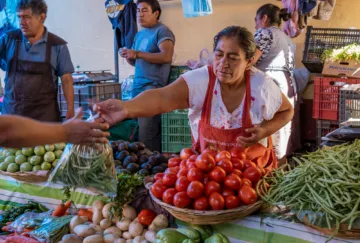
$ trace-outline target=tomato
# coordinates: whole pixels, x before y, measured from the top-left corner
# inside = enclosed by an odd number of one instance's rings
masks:
[[[185,148],[181,150],[180,154],[180,158],[183,160],[187,160],[190,156],[195,154],[195,153],[192,149],[188,148]]]
[[[202,181],[203,179],[203,174],[201,170],[197,168],[190,168],[188,172],[187,177],[189,181]]]
[[[259,169],[261,176],[261,177],[265,176],[266,172],[264,168],[262,167],[256,167]]]
[[[159,181],[157,180],[162,180],[162,179],[164,175],[164,173],[156,173],[154,177],[154,182]]]
[[[205,174],[203,180],[203,184],[206,185],[206,184],[209,180],[209,178],[207,174]]]
[[[244,164],[242,160],[236,158],[232,158],[231,160],[232,166],[233,164],[233,169],[237,169],[241,171],[243,170],[244,166]]]
[[[236,208],[240,206],[240,199],[237,197],[233,195],[229,195],[231,196],[226,196],[225,199],[225,204],[227,209],[231,209]]]
[[[213,157],[209,154],[208,153],[204,153],[200,155],[199,155],[196,160],[195,163],[196,163],[196,167],[204,171],[209,171],[213,169],[215,165],[215,161]]]
[[[229,160],[231,159],[231,155],[230,152],[226,151],[222,151],[218,153],[215,158],[216,162],[220,162],[222,160]]]
[[[220,193],[216,192],[214,192],[210,195],[209,199],[209,203],[210,205],[213,210],[220,210],[224,209],[225,203],[225,201],[223,197]]]
[[[244,162],[244,170],[245,170],[250,167],[255,167],[256,168],[257,167],[255,163],[251,161],[247,160],[242,161]]]
[[[249,179],[245,178],[242,178],[242,185],[245,186],[246,185],[252,187],[252,183]]]
[[[217,151],[210,149],[206,149],[206,150],[202,152],[202,154],[206,153],[210,154],[215,160],[216,154],[217,156]]]
[[[160,181],[155,182],[151,187],[151,191],[154,196],[159,199],[163,199],[162,198],[163,193],[167,190],[167,187],[164,185],[163,185],[162,181],[158,180]]]
[[[197,168],[195,162],[189,162],[191,163],[187,163],[187,169],[196,168]]]
[[[187,168],[186,163],[187,161],[186,160],[182,160],[179,167],[180,167],[180,170],[183,169]]]
[[[178,174],[177,173],[179,172],[180,168],[181,167],[178,166],[174,167],[170,167],[165,170],[165,174],[170,173]]]
[[[241,179],[243,177],[243,173],[239,170],[238,169],[234,169],[233,168],[232,173],[238,175]]]
[[[168,189],[163,193],[162,198],[162,199],[164,202],[172,205],[173,203],[173,198],[174,196],[177,192],[178,191],[174,188],[170,188]]]
[[[183,169],[180,169],[180,170],[177,174],[178,179],[180,176],[187,176],[188,170],[187,168]]]
[[[190,198],[195,199],[199,198],[203,195],[205,188],[203,184],[201,182],[197,181],[192,181],[189,185],[187,189],[187,194]]]
[[[174,187],[177,179],[177,175],[173,173],[168,173],[163,176],[162,181],[163,185],[164,185],[168,187]]]
[[[261,177],[261,173],[259,169],[256,167],[250,167],[245,170],[243,176],[244,174],[244,178],[246,178],[250,180],[254,185],[259,181]]]
[[[245,149],[243,148],[237,147],[233,147],[230,152],[231,156],[231,158],[236,158],[241,160],[245,160],[246,158]]]
[[[149,226],[152,222],[156,216],[156,213],[154,211],[146,209],[142,210],[141,210],[137,217],[140,224]]]
[[[186,192],[179,192],[175,194],[173,201],[174,206],[181,208],[184,208],[190,205],[191,201],[190,197],[188,196]]]
[[[239,197],[242,202],[247,205],[255,203],[257,200],[257,196],[256,192],[252,187],[246,186],[242,186],[239,191],[238,194]]]
[[[222,191],[222,196],[224,197],[229,196],[233,196],[235,195],[235,191],[232,189],[225,187],[224,187]]]
[[[224,185],[229,188],[235,190],[239,190],[242,184],[241,180],[239,176],[235,174],[231,174],[227,176],[226,177],[224,181]]]
[[[217,166],[219,166],[224,169],[227,174],[230,174],[231,173],[233,169],[233,165],[230,160],[226,159],[224,159],[220,161],[217,164]]]
[[[195,154],[189,157],[191,158],[187,159],[193,162],[195,162],[198,155],[196,154]]]
[[[199,198],[194,201],[193,206],[195,210],[207,210],[209,209],[209,205],[208,198],[207,198],[203,196]]]
[[[178,178],[175,185],[176,190],[180,192],[185,191],[186,191],[188,186],[190,183],[190,182],[187,178],[186,176],[182,176]]]
[[[170,158],[168,161],[168,167],[173,167],[180,166],[180,164],[182,160],[179,158]]]
[[[215,181],[221,183],[219,182],[223,182],[226,176],[226,173],[224,169],[219,166],[217,166],[208,174],[210,179],[210,180]]]
[[[220,184],[214,181],[208,181],[205,185],[205,194],[208,198],[213,192],[217,192],[219,193],[221,192],[221,188]]]

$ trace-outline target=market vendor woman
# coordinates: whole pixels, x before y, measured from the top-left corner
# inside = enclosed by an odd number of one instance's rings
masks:
[[[255,68],[251,66],[256,48],[253,35],[247,29],[237,26],[232,26],[224,29],[217,34],[214,39],[214,56],[212,66],[207,66],[185,73],[174,83],[166,87],[147,91],[130,101],[124,102],[117,100],[110,100],[100,103],[95,107],[101,114],[100,122],[105,122],[113,125],[127,118],[152,116],[156,114],[165,113],[178,109],[189,109],[189,117],[194,144],[197,149],[202,151],[208,148],[219,150],[229,150],[233,147],[247,147],[247,156],[261,167],[277,167],[277,162],[272,145],[271,135],[287,124],[293,116],[293,109],[287,98],[283,95],[280,89],[271,78]]]

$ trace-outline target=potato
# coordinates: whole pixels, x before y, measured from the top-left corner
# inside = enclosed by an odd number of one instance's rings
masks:
[[[60,242],[65,243],[82,243],[82,239],[78,236],[75,234],[67,234],[62,237],[62,241]]]
[[[92,205],[92,209],[95,210],[102,210],[104,206],[104,203],[100,200],[96,200]]]
[[[102,212],[101,210],[95,210],[93,213],[93,215],[92,220],[94,224],[99,225],[100,225],[101,220],[103,219]]]
[[[103,218],[108,219],[110,218],[110,210],[112,206],[112,203],[109,203],[105,205],[102,210],[102,214]]]
[[[101,219],[100,225],[104,230],[108,228],[112,225],[112,222],[108,219],[103,219],[102,221]]]
[[[109,234],[114,234],[118,236],[119,237],[121,237],[122,233],[122,231],[118,228],[115,226],[111,226],[113,227],[110,227],[104,231],[104,235]]]
[[[123,218],[122,220],[117,222],[116,225],[117,227],[123,231],[127,231],[129,228],[129,224],[130,226],[131,220],[129,219]]]
[[[114,243],[116,239],[120,239],[119,238],[117,235],[113,234],[106,234],[104,237],[104,243]]]
[[[144,229],[142,224],[138,222],[132,222],[129,226],[129,234],[130,232],[131,236],[135,237],[137,236],[141,236],[141,235],[143,231],[143,229]]]
[[[135,208],[132,207],[127,205],[127,206],[124,207],[122,215],[124,215],[122,216],[128,219],[133,220],[136,218],[137,218],[137,214]]]
[[[125,242],[128,243],[133,243],[133,239],[129,239]]]
[[[132,239],[133,238],[129,232],[124,232],[122,235],[123,238],[127,240],[130,239]]]
[[[87,225],[77,225],[74,229],[75,234],[76,234],[81,237],[85,237],[93,235],[96,233],[95,228],[94,230],[91,226]]]
[[[73,234],[74,232],[74,228],[78,225],[84,224],[87,220],[85,220],[78,216],[75,216],[71,219],[70,224],[70,233]]]
[[[146,240],[145,237],[141,236],[138,236],[133,239],[133,243],[141,243],[142,240]]]
[[[115,240],[114,243],[126,243],[126,240],[122,238],[119,238]]]
[[[91,226],[93,228],[95,228],[93,229],[97,232],[103,232],[104,230],[100,225],[92,224],[88,225]]]
[[[92,235],[87,237],[86,237],[83,242],[84,243],[104,243],[103,236],[99,235]]]

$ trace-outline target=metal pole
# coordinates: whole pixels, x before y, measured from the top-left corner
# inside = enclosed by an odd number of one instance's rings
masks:
[[[115,68],[115,75],[117,79],[117,82],[119,82],[119,63],[118,50],[118,46],[116,36],[116,27],[114,30],[114,52]]]

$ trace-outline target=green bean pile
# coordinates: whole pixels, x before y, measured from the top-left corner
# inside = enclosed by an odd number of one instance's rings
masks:
[[[271,205],[283,205],[299,213],[308,210],[315,213],[320,212],[325,215],[328,228],[336,227],[336,233],[340,224],[344,223],[348,224],[348,229],[351,230],[354,220],[360,217],[360,211],[359,207],[360,201],[360,140],[356,140],[355,142],[349,145],[340,145],[304,155],[299,159],[294,158],[299,165],[292,170],[284,172],[283,168],[273,172],[272,176],[265,176],[257,185],[257,190],[264,201]],[[265,188],[266,183],[270,184],[269,190],[262,196],[259,192],[261,188]]]
[[[53,182],[61,182],[67,185],[67,186],[78,187],[94,188],[106,193],[116,193],[116,174],[114,166],[113,155],[111,146],[108,144],[100,145],[94,144],[96,145],[68,145],[64,152],[65,156],[63,156],[50,176],[49,180]]]

